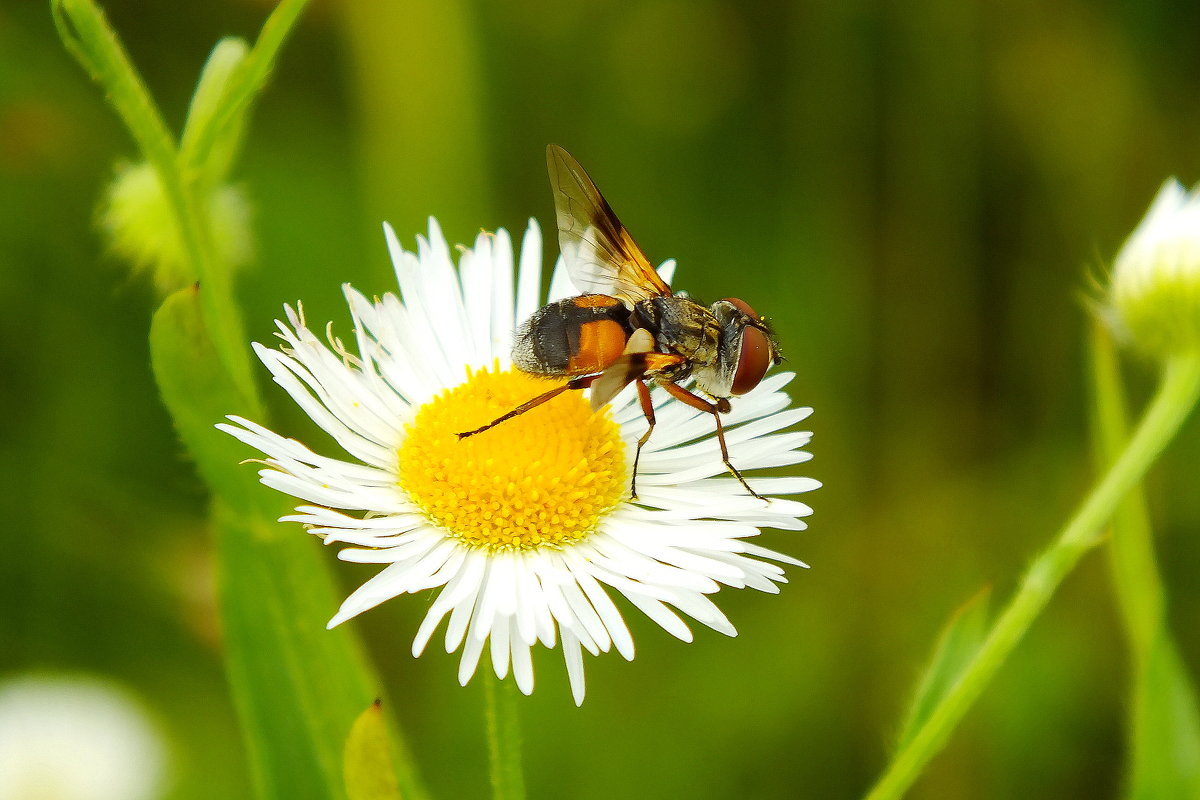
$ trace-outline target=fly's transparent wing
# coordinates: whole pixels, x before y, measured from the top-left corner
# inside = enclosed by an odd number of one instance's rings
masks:
[[[671,290],[658,274],[578,162],[561,147],[552,144],[547,147],[548,170],[555,202],[560,246],[568,272],[576,288],[583,294],[603,294],[616,297],[630,305],[655,296],[670,296]]]

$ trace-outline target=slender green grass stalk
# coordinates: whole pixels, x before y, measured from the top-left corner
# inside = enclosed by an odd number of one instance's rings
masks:
[[[997,618],[983,644],[916,733],[897,752],[867,797],[871,800],[900,797],[910,787],[990,681],[1080,558],[1102,540],[1104,527],[1118,505],[1139,481],[1179,428],[1200,397],[1200,353],[1191,353],[1168,360],[1157,392],[1123,452],[1063,528],[1053,544],[1033,562],[1012,599]]]
[[[491,669],[483,667],[486,699],[486,722],[493,800],[522,800],[526,797],[521,758],[521,740],[515,687],[496,678]]]

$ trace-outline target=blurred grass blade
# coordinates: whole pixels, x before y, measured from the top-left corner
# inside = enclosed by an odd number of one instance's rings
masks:
[[[218,162],[232,158],[235,153],[248,110],[269,79],[280,50],[309,0],[283,0],[275,8],[265,23],[253,47],[238,63],[221,85],[223,90],[219,102],[214,104],[211,113],[189,119],[188,128],[184,135],[183,156],[190,165],[208,165],[210,157],[219,154]]]
[[[381,3],[370,0],[348,0],[338,5],[344,24],[358,133],[361,149],[367,214],[373,236],[380,220],[389,220],[397,230],[425,230],[430,210],[436,210],[442,228],[453,242],[461,236],[473,236],[481,220],[495,219],[492,155],[488,146],[489,95],[482,36],[486,28],[484,5],[463,0],[418,0],[402,3]]]
[[[315,541],[274,521],[288,509],[285,500],[259,488],[251,470],[233,468],[245,452],[212,426],[231,409],[256,410],[228,386],[204,327],[198,294],[203,290],[195,287],[172,294],[155,315],[151,328],[151,357],[156,378],[180,435],[217,498],[214,503],[220,599],[228,674],[245,735],[259,794],[263,798],[344,798],[345,788],[342,773],[345,740],[356,717],[380,692],[380,682],[371,672],[349,627],[327,632],[324,623],[338,602],[337,593]],[[404,786],[417,784],[407,761],[398,762]],[[419,788],[405,796],[421,797]]]
[[[1127,796],[1136,800],[1173,800],[1177,798],[1200,798],[1200,718],[1197,714],[1197,699],[1186,668],[1169,634],[1163,628],[1151,645],[1144,665],[1134,687],[1132,730],[1132,762]]]
[[[196,143],[201,134],[214,128],[214,118],[223,114],[232,84],[245,62],[249,49],[245,41],[238,37],[227,37],[220,40],[210,54],[192,97],[180,144],[180,154],[185,164],[201,172],[206,187],[215,186],[226,178],[236,157],[245,127],[246,114],[239,114],[230,122],[223,136],[216,137],[216,145],[203,154],[198,154]]]
[[[345,740],[360,710],[380,692],[380,683],[371,678],[349,628],[326,632],[324,623],[337,602],[335,588],[319,557],[318,544],[301,536],[279,537],[280,524],[271,519],[249,517],[218,501],[214,513],[218,544],[219,593],[227,654],[226,665],[245,733],[260,797],[287,800],[298,797],[345,798],[342,772]]]
[[[386,722],[378,699],[360,715],[353,725],[346,741],[344,774],[348,800],[399,800],[403,797],[398,784],[392,764]]]
[[[1194,689],[1165,622],[1165,595],[1156,565],[1151,527],[1141,487],[1131,490],[1113,516],[1109,547],[1114,589],[1131,651],[1132,697],[1128,736],[1130,752],[1127,795],[1138,800],[1165,798],[1200,797],[1200,721]],[[1092,325],[1091,350],[1093,397],[1093,439],[1102,468],[1116,460],[1128,436],[1125,401],[1115,347],[1107,328],[1097,322]]]
[[[941,632],[929,663],[919,681],[896,743],[897,750],[904,746],[926,720],[929,714],[948,689],[958,678],[963,668],[976,653],[986,632],[988,603],[991,588],[984,588],[956,610]]]

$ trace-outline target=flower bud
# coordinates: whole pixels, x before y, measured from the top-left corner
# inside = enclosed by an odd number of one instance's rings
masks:
[[[191,283],[198,278],[188,267],[188,257],[158,173],[148,163],[121,166],[107,193],[101,216],[101,227],[108,236],[113,252],[130,262],[135,269],[153,272],[156,285],[164,294]],[[216,258],[229,267],[240,266],[249,260],[251,249],[249,227],[249,206],[241,190],[231,185],[219,185],[208,193],[206,206]]]
[[[1187,191],[1176,179],[1170,179],[1162,187],[1145,217],[1120,250],[1113,266],[1108,302],[1111,318],[1118,333],[1135,348],[1155,357],[1166,357],[1190,350],[1200,350],[1200,193]]]

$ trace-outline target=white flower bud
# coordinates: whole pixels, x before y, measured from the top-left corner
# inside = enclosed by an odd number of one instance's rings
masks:
[[[1176,179],[1170,179],[1162,187],[1143,220],[1121,248],[1113,266],[1108,304],[1117,331],[1135,348],[1155,357],[1166,357],[1190,350],[1200,350],[1200,193],[1187,191]]]
[[[97,677],[24,674],[0,682],[0,800],[28,800],[33,797],[60,800],[150,800],[161,796],[166,786],[168,748],[153,720],[143,711],[139,703],[123,689]]]

